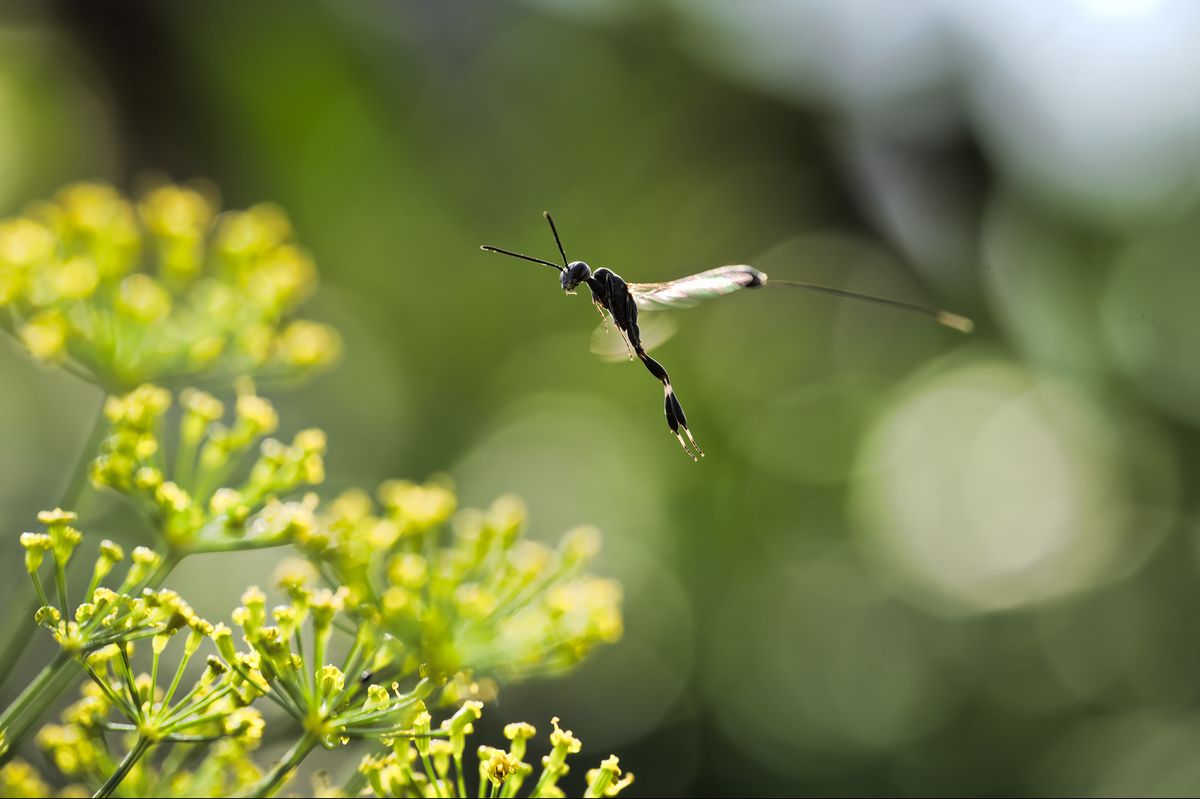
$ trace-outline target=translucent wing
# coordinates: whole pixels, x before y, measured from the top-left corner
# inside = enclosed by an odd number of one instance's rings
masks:
[[[591,350],[603,360],[612,361],[623,361],[632,357],[632,351],[625,340],[624,334],[610,322],[606,328],[598,325],[592,335]],[[639,319],[639,326],[643,348],[650,352],[668,340],[676,331],[676,325],[670,317],[659,314],[650,314]]]
[[[716,268],[668,282],[660,283],[629,283],[628,287],[640,310],[658,310],[669,308],[689,307],[703,300],[732,293],[742,288],[751,288],[763,285],[767,278],[765,274],[747,265],[730,265]]]

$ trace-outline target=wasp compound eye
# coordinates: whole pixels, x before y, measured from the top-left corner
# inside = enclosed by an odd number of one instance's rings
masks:
[[[581,283],[586,281],[592,274],[589,267],[585,262],[577,261],[569,264],[563,272],[561,276],[561,284],[565,291],[572,291]]]

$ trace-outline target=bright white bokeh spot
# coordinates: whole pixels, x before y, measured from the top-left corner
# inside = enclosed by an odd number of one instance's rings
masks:
[[[1108,577],[1126,551],[1122,541],[1132,516],[1133,502],[1118,461],[1120,442],[1115,421],[1071,384],[1033,374],[1002,360],[984,360],[918,380],[878,422],[864,444],[853,499],[863,550],[897,589],[914,600],[943,612],[960,613],[1015,607],[1079,590]]]
[[[1115,18],[1119,19],[1135,17],[1140,15],[1153,13],[1157,7],[1162,5],[1162,0],[1076,0],[1077,4],[1084,13],[1099,18]]]
[[[947,110],[945,46],[937,0],[912,0],[902,3],[873,0],[823,0],[815,3],[780,0],[740,3],[723,0],[674,0],[673,4],[688,27],[685,40],[698,55],[745,80],[790,99],[815,100],[899,133],[941,127]]]
[[[716,0],[675,0],[672,4],[684,26],[684,41],[701,58],[753,86],[793,101],[824,106],[851,123],[848,129],[894,141],[941,143],[951,133],[969,125],[999,175],[1082,215],[1116,223],[1132,216],[1172,213],[1196,201],[1200,179],[1200,7],[1190,0],[1007,0],[1003,2],[852,0],[765,0],[748,4]]]
[[[976,128],[1001,170],[1019,183],[1084,212],[1115,220],[1129,214],[1160,214],[1194,199],[1200,159],[1200,49],[1195,46],[1200,30],[1200,5],[1189,2],[1106,2],[1047,3],[1040,0],[1014,0],[1002,3],[945,4],[946,22],[964,57],[959,68]]]

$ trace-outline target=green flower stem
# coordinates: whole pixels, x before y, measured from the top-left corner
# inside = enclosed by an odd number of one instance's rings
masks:
[[[197,458],[199,441],[184,434],[180,439],[176,455],[175,466],[173,471],[175,482],[181,486],[189,489],[193,484],[192,475]]]
[[[71,613],[67,586],[66,571],[66,564],[59,562],[55,557],[55,582],[60,604],[59,608],[64,618],[69,618]]]
[[[28,634],[34,615],[41,603],[38,597],[29,595],[24,586],[18,586],[14,591],[20,595],[12,599],[12,607],[6,612],[7,620],[0,638],[4,643],[0,650],[0,686],[4,683],[32,637]],[[71,511],[76,506],[86,484],[90,464],[97,451],[106,429],[106,421],[103,408],[108,395],[103,395],[89,436],[83,448],[58,506]]]
[[[318,738],[310,732],[306,732],[289,750],[280,762],[246,794],[250,797],[266,797],[272,795],[286,780],[294,770],[315,747],[318,742]]]
[[[441,789],[441,781],[430,759],[428,753],[422,751],[421,755],[422,761],[431,786],[432,786],[435,796],[441,799],[443,798],[443,793]]]
[[[140,736],[134,746],[126,755],[113,773],[95,793],[92,799],[98,799],[104,797],[109,797],[132,768],[151,746],[153,741]]]
[[[7,760],[17,749],[27,731],[36,722],[76,675],[69,667],[72,659],[66,652],[59,650],[53,658],[0,716],[0,733],[7,749],[0,753],[0,762]]]
[[[543,770],[539,777],[538,781],[529,795],[531,797],[541,797],[543,788],[549,780],[552,772],[543,766]]]
[[[161,587],[163,583],[176,566],[186,557],[187,553],[173,548],[163,552],[161,561],[156,569],[146,581],[146,586],[151,589],[157,589]]]
[[[463,759],[461,753],[454,754],[454,761],[456,772],[456,777],[458,796],[463,797],[467,796],[467,791],[465,786],[463,766]]]

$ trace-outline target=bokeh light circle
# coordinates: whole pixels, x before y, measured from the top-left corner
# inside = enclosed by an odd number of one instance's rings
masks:
[[[862,550],[902,594],[928,607],[954,614],[1013,608],[1073,592],[1099,583],[1127,565],[1129,528],[1137,513],[1133,486],[1122,468],[1119,422],[1072,383],[1037,374],[1000,359],[986,358],[927,373],[912,384],[869,434],[860,454],[860,466],[852,500]],[[1141,557],[1159,533],[1138,531]]]

